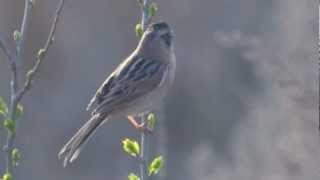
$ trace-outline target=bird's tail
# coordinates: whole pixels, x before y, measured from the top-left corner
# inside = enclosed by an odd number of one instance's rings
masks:
[[[59,159],[60,159],[64,158],[63,162],[63,166],[65,167],[70,163],[77,159],[82,149],[86,143],[98,128],[98,127],[104,123],[107,119],[106,120],[107,115],[100,114],[96,114],[92,116],[90,120],[83,125],[77,132],[64,146],[60,151],[58,155]]]

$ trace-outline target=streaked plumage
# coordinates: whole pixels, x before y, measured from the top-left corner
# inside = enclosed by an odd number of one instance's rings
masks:
[[[59,154],[59,158],[64,158],[64,166],[74,161],[78,156],[82,148],[87,141],[97,128],[105,122],[112,116],[133,116],[150,110],[153,104],[159,101],[163,98],[174,79],[175,67],[175,57],[172,42],[172,33],[167,23],[162,22],[150,25],[139,42],[138,46],[131,55],[120,64],[103,83],[89,103],[87,110],[92,110],[92,116],[66,144],[61,150]]]

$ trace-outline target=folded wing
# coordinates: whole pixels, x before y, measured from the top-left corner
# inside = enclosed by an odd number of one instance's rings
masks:
[[[110,107],[110,111],[115,107],[119,106],[123,103],[129,103],[140,97],[153,90],[160,85],[165,75],[168,68],[168,64],[165,64],[161,61],[142,58],[133,58],[127,61],[126,61],[119,65],[116,69],[107,79],[97,91],[95,95],[90,102],[87,109],[93,109],[93,114],[100,113],[106,113],[100,110],[106,111],[106,107]]]

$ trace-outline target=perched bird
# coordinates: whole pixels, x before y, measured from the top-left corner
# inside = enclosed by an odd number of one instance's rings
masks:
[[[105,122],[112,117],[117,116],[127,116],[128,120],[137,128],[141,130],[145,130],[143,124],[139,124],[135,121],[134,117],[142,113],[150,111],[153,105],[157,102],[161,101],[167,92],[174,80],[176,64],[174,51],[173,47],[172,32],[168,24],[164,22],[149,24],[136,48],[129,57],[124,60],[111,74],[103,83],[94,96],[88,105],[87,110],[92,110],[91,117],[76,133],[64,146],[59,153],[59,159],[64,159],[63,164],[65,167],[68,163],[72,163],[79,155],[83,147],[96,130]]]

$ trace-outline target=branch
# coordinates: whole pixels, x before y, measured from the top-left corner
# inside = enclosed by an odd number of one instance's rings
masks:
[[[25,0],[25,5],[23,18],[21,27],[20,32],[21,36],[18,42],[16,49],[16,53],[19,60],[20,62],[21,57],[21,53],[25,47],[26,32],[27,32],[29,24],[31,17],[32,10],[33,6],[33,4],[32,0]]]
[[[148,145],[147,141],[147,137],[148,138],[146,133],[143,131],[141,132],[140,141],[140,149],[141,147],[140,154],[140,158],[139,156],[140,162],[140,176],[141,180],[145,180],[145,178],[147,175],[147,165],[146,165],[148,153],[147,155],[146,150]],[[145,125],[145,128],[147,124],[146,121],[146,117],[145,119],[146,114],[142,114],[140,118],[141,118],[141,123]]]
[[[149,22],[149,18],[150,20],[148,10],[149,4],[149,0],[143,0],[142,9],[142,16],[141,23],[143,32],[145,31]]]
[[[17,107],[19,103],[24,95],[31,87],[32,81],[39,69],[40,65],[42,61],[45,57],[49,49],[53,42],[54,34],[55,36],[56,27],[60,17],[60,14],[64,4],[64,0],[60,0],[60,2],[56,11],[54,19],[45,45],[43,49],[40,49],[38,53],[36,62],[29,72],[27,74],[27,78],[23,88],[19,90],[17,76],[18,73],[16,65],[16,60],[21,60],[21,56],[22,52],[25,47],[26,32],[30,23],[31,12],[33,7],[33,0],[25,0],[25,7],[21,30],[20,29],[21,34],[18,42],[17,43],[16,51],[16,55],[14,59],[12,57],[6,47],[2,41],[0,41],[0,47],[11,63],[11,80],[10,84],[11,88],[10,111],[9,117],[13,124],[17,123],[16,122],[16,113]],[[6,157],[6,169],[7,173],[12,173],[13,165],[11,154],[13,149],[13,145],[15,137],[15,131],[8,132],[7,141],[5,146],[5,150],[7,154]]]
[[[14,103],[15,95],[17,87],[17,69],[16,64],[12,56],[7,47],[2,39],[0,39],[0,49],[2,50],[10,64],[11,72],[11,80],[10,84],[11,94],[11,105],[15,104]]]
[[[148,155],[146,150],[148,146],[148,137],[146,133],[142,131],[140,137],[140,149],[141,147],[140,157],[141,161],[140,162],[140,178],[141,180],[145,180],[145,177],[147,177],[147,169],[146,164]],[[148,6],[149,8],[149,0],[143,0],[142,7],[142,14],[141,23],[143,33],[146,29],[149,21]],[[144,124],[145,128],[147,128],[146,117],[145,119],[146,114],[142,114],[141,117],[141,124]]]
[[[53,43],[56,30],[56,27],[60,18],[60,14],[61,14],[64,3],[65,0],[60,0],[60,2],[57,9],[56,10],[54,19],[50,29],[50,31],[46,42],[44,48],[39,50],[36,61],[34,65],[31,69],[27,74],[27,78],[23,88],[18,92],[17,97],[18,101],[22,100],[21,99],[27,91],[31,88],[33,80],[38,71],[42,61],[46,56],[48,52],[49,49]]]
[[[6,57],[10,64],[11,62],[12,64],[13,59],[12,61],[12,57],[11,54],[10,54],[8,49],[3,40],[0,38],[0,48]]]

